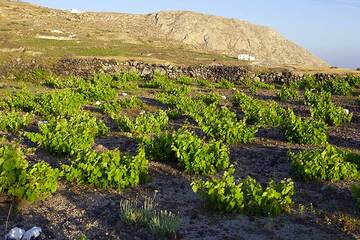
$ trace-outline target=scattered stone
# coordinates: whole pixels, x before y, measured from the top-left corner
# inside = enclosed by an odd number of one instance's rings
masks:
[[[25,232],[22,238],[22,240],[29,240],[34,239],[40,236],[41,232],[42,232],[41,228],[37,227],[34,227],[29,230]]]
[[[5,240],[21,240],[21,239],[25,232],[26,231],[20,228],[14,227],[16,228],[11,229],[8,234],[5,235]]]
[[[9,233],[6,235],[5,236],[5,240],[31,240],[36,238],[39,237],[42,231],[42,229],[38,227],[34,227],[25,232],[25,230],[20,228],[14,227],[16,228],[11,229]]]

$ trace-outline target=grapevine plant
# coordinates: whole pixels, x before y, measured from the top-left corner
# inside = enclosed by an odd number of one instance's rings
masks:
[[[194,192],[199,192],[202,197],[207,200],[209,206],[223,212],[246,213],[252,215],[274,216],[279,214],[292,205],[292,197],[294,193],[294,184],[291,179],[285,179],[277,183],[271,180],[265,190],[254,178],[249,177],[237,183],[235,180],[233,174],[235,169],[231,168],[227,171],[226,170],[221,178],[215,177],[208,180],[201,180],[197,179],[192,182],[192,187]]]
[[[350,180],[355,179],[360,179],[360,156],[338,149],[328,144],[327,146],[316,149],[312,151],[303,151],[298,153],[290,152],[288,154],[291,161],[296,174],[300,176],[305,180],[328,181]]]
[[[50,152],[58,154],[68,154],[73,155],[78,152],[84,150],[91,148],[94,143],[94,138],[97,136],[106,134],[109,130],[104,123],[87,113],[79,113],[81,114],[74,115],[69,118],[59,117],[51,119],[48,123],[39,123],[39,133],[29,132],[25,134],[30,140],[46,148]]]
[[[296,143],[305,144],[323,144],[328,141],[327,126],[324,122],[311,119],[301,118],[300,116],[296,116],[292,109],[288,109],[287,116],[284,120],[281,126],[282,131],[288,141]]]
[[[78,152],[71,160],[70,165],[62,165],[62,170],[63,168],[65,178],[69,181],[75,181],[81,184],[89,184],[96,187],[107,188],[111,188],[119,190],[128,187],[135,186],[140,183],[140,181],[144,180],[148,170],[148,163],[145,157],[145,151],[143,148],[139,148],[136,155],[132,156],[128,154],[123,154],[118,150],[110,150],[98,153],[93,150],[87,150]]]
[[[53,168],[44,162],[39,162],[31,166],[30,167],[22,151],[17,147],[10,145],[0,146],[0,192],[19,199],[24,199],[31,202],[44,199],[57,190],[57,180],[59,175],[59,171]]]
[[[306,90],[304,94],[305,102],[307,105],[311,107],[311,114],[314,119],[326,122],[326,123],[337,126],[350,122],[352,118],[352,114],[347,111],[341,107],[337,107],[331,100],[331,93],[327,92],[319,92],[308,90]]]
[[[255,126],[250,127],[246,123],[246,119],[238,121],[236,117],[236,114],[225,107],[220,109],[213,105],[205,107],[202,112],[192,112],[193,117],[200,127],[204,132],[210,139],[220,140],[224,142],[229,144],[236,143],[248,143],[253,141],[255,134],[259,129]]]
[[[26,113],[25,114],[20,112],[10,111],[1,111],[0,114],[0,131],[13,133],[17,132],[22,129],[23,129],[29,125],[33,120],[34,116],[32,114]]]
[[[208,143],[194,134],[194,133],[186,129],[181,129],[171,134],[167,133],[163,133],[153,139],[149,138],[144,138],[143,143],[145,147],[148,158],[155,161],[168,162],[177,162],[180,167],[188,173],[191,173],[205,175],[213,174],[220,170],[226,169],[229,165],[229,149],[219,141],[213,141]]]
[[[276,127],[280,125],[286,111],[282,108],[275,102],[268,102],[255,99],[240,92],[236,92],[232,98],[233,106],[240,107],[244,114],[247,123],[249,124],[267,127],[270,126]]]
[[[128,132],[139,135],[144,134],[157,134],[166,129],[167,128],[169,119],[165,111],[160,111],[156,113],[147,113],[140,115],[133,120],[126,116],[121,116],[117,117],[114,119],[116,122],[119,129],[125,132]]]
[[[290,84],[288,85],[284,84],[281,88],[279,92],[277,94],[278,99],[284,101],[298,101],[300,100],[300,96],[296,85],[294,84]]]

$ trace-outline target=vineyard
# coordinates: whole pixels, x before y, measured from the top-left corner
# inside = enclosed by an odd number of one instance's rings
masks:
[[[40,69],[0,84],[0,233],[15,226],[30,227],[37,224],[43,228],[43,239],[285,239],[315,239],[355,239],[360,237],[360,77],[350,75],[327,80],[319,80],[311,76],[304,77],[302,81],[280,84],[267,83],[257,80],[248,80],[233,82],[223,79],[217,82],[183,76],[173,80],[157,72],[151,79],[144,79],[136,71],[122,72],[112,75],[101,73],[89,78],[58,76]]]

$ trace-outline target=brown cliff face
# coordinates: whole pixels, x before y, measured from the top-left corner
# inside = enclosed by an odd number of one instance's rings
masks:
[[[271,66],[286,65],[292,65],[318,67],[326,67],[328,64],[297,45],[289,41],[270,28],[251,24],[245,21],[232,19],[184,11],[178,11],[162,12],[144,15],[136,14],[112,13],[92,13],[74,14],[67,11],[57,10],[34,6],[30,4],[0,0],[0,25],[4,39],[0,39],[4,46],[15,50],[20,47],[28,48],[27,43],[31,48],[36,44],[28,39],[42,39],[64,41],[74,41],[81,42],[77,47],[83,46],[82,42],[90,42],[95,45],[97,40],[104,48],[104,42],[109,42],[109,47],[116,40],[135,45],[144,44],[150,48],[165,48],[170,46],[178,51],[193,50],[200,52],[215,54],[222,54],[235,57],[239,54],[244,53],[255,56],[258,63]]]
[[[235,56],[241,53],[248,53],[255,56],[261,62],[276,65],[298,65],[323,67],[328,65],[327,63],[313,55],[304,49],[289,41],[270,28],[252,24],[245,21],[213,16],[190,12],[176,11],[174,12],[163,12],[147,15],[148,20],[147,23],[152,23],[151,27],[154,31],[153,37],[158,36],[163,39],[170,40],[175,40],[202,50],[215,52]]]

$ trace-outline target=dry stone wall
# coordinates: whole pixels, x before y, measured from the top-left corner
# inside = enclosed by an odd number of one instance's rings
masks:
[[[96,73],[101,72],[112,74],[125,70],[136,70],[145,78],[151,78],[156,71],[167,75],[171,78],[175,78],[181,75],[187,75],[196,78],[201,78],[216,81],[224,78],[234,82],[238,82],[248,78],[253,79],[257,78],[262,81],[269,82],[282,82],[299,80],[305,76],[289,71],[275,71],[259,72],[255,71],[249,67],[239,66],[204,65],[188,66],[185,67],[168,64],[151,64],[135,61],[118,62],[115,60],[107,60],[95,58],[81,59],[68,59],[61,59],[53,66],[52,71],[57,74],[62,75],[74,75],[88,77]]]
[[[97,73],[102,72],[110,74],[114,74],[121,71],[132,70],[136,70],[146,79],[151,78],[156,71],[167,75],[172,79],[182,75],[185,75],[201,79],[207,79],[213,81],[217,81],[223,78],[227,79],[235,83],[247,79],[258,79],[265,82],[274,83],[282,83],[301,80],[306,76],[289,70],[270,69],[261,71],[252,67],[240,66],[203,65],[187,66],[180,66],[168,64],[150,64],[137,61],[133,61],[119,62],[113,59],[87,58],[62,58],[50,67],[42,65],[41,63],[34,61],[29,62],[15,61],[0,67],[0,77],[6,77],[15,73],[24,72],[29,72],[33,69],[40,68],[48,69],[58,75],[63,75],[67,76],[72,75],[88,78]],[[314,76],[320,80],[332,79],[338,75],[319,73]]]

